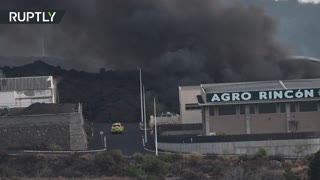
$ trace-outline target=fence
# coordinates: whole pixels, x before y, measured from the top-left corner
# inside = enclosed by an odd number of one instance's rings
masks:
[[[208,142],[212,143],[219,142],[230,142],[251,141],[256,141],[275,140],[279,140],[300,139],[305,139],[320,138],[320,132],[299,132],[297,133],[276,133],[262,134],[258,134],[230,135],[208,136],[183,135],[165,136],[159,136],[158,138],[158,142],[175,143],[204,143]]]
[[[162,132],[169,131],[189,131],[200,130],[201,132],[202,128],[202,124],[200,123],[196,123],[198,124],[173,124],[157,125],[159,126],[157,128],[160,135]]]
[[[213,154],[230,154],[234,155],[245,154],[254,154],[262,148],[266,150],[269,155],[282,155],[287,157],[298,156],[296,155],[305,156],[314,153],[320,149],[320,132],[303,132],[299,133],[288,133],[266,134],[237,135],[209,136],[158,136],[158,145],[159,149],[172,152],[192,153]]]

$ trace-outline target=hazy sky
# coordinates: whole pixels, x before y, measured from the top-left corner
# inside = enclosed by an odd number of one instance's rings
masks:
[[[316,3],[316,4],[320,3],[320,0],[298,0],[299,2],[306,3]]]

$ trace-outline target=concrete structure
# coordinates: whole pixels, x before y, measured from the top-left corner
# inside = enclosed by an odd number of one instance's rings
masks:
[[[182,123],[191,121],[186,116],[194,117],[199,116],[199,111],[184,111],[186,103],[193,104],[198,103],[202,110],[203,135],[208,135],[214,133],[227,135],[238,134],[249,134],[272,133],[307,132],[320,131],[320,79],[303,79],[301,80],[269,81],[257,82],[226,83],[216,84],[203,84],[199,86],[202,95],[197,95],[197,100],[191,99],[192,93],[184,97],[182,92],[180,98],[180,103]],[[194,90],[192,95],[196,97],[196,90]],[[191,89],[196,89],[193,85]],[[180,89],[188,89],[184,87]]]
[[[224,154],[254,154],[260,148],[266,149],[268,153],[272,155],[281,154],[287,156],[294,156],[299,148],[304,151],[299,155],[305,155],[314,153],[320,149],[320,135],[315,136],[311,135],[305,135],[301,138],[299,133],[320,133],[320,79],[300,79],[294,80],[227,83],[211,84],[202,84],[199,86],[179,87],[181,121],[183,124],[198,123],[199,115],[202,123],[202,136],[192,136],[179,142],[173,141],[169,138],[179,138],[175,136],[166,136],[170,139],[164,140],[159,137],[159,148],[166,151],[209,153]],[[255,140],[261,135],[265,136],[264,139]],[[199,137],[204,138],[197,141]]]
[[[198,86],[180,86],[179,89],[179,103],[181,122],[182,124],[186,124],[201,123],[202,121],[201,111],[201,107],[198,105],[197,96],[200,95],[201,95],[201,88]]]
[[[244,154],[249,155],[253,155],[259,151],[259,149],[265,149],[268,155],[282,155],[286,157],[306,156],[312,154],[316,152],[320,149],[320,137],[314,138],[283,140],[277,140],[269,141],[271,140],[257,141],[253,141],[231,142],[219,142],[197,143],[192,143],[188,142],[184,143],[175,143],[159,142],[158,145],[159,149],[174,152],[191,153],[216,154],[223,155],[221,154],[230,155],[239,155]]]
[[[83,127],[84,121],[81,105],[73,104],[44,104],[36,103],[26,108],[16,108],[10,109],[9,114],[0,117],[0,149],[33,149],[44,150],[51,147],[59,147],[65,150],[87,150],[87,137]]]
[[[34,103],[56,103],[57,97],[56,85],[54,81],[52,76],[40,76],[38,77],[29,77],[7,78],[0,78],[0,107],[7,107],[11,108],[16,107],[27,107]]]

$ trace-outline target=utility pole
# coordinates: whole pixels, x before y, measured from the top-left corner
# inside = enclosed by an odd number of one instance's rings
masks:
[[[142,75],[141,68],[139,69],[140,81],[140,93],[141,107],[141,123],[143,123],[143,118],[144,120],[143,115],[144,117],[143,112],[143,99],[142,84]]]
[[[101,145],[104,146],[104,140],[103,136],[104,132],[102,131],[100,131],[101,139]]]
[[[158,156],[158,149],[157,134],[157,127],[156,112],[156,99],[154,96],[154,116],[155,130],[155,146],[156,156]]]
[[[147,130],[146,115],[146,106],[145,101],[146,103],[145,97],[146,99],[145,94],[145,88],[143,85],[143,99],[144,109],[143,107],[144,111],[144,124],[145,138],[145,143],[147,143]]]
[[[92,120],[91,125],[91,134],[93,138],[94,134],[94,129],[93,126],[94,128],[93,122]]]
[[[44,38],[42,38],[42,57],[46,56],[45,55],[45,49]]]
[[[107,149],[106,136],[107,135],[104,135],[104,147],[106,151]]]

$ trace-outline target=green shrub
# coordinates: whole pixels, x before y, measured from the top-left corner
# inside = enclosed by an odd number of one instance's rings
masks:
[[[17,160],[20,164],[20,162],[24,164],[26,163],[30,164],[34,164],[38,162],[41,158],[38,156],[30,154],[26,154],[26,155],[17,156]]]
[[[256,159],[266,159],[267,157],[267,151],[263,148],[259,148],[259,150],[255,153],[253,158]]]
[[[285,157],[281,154],[277,154],[275,155],[271,155],[267,158],[270,160],[282,161],[284,158]]]
[[[160,160],[171,163],[179,161],[183,159],[182,155],[180,154],[174,153],[176,154],[161,154],[158,156],[160,159]]]
[[[95,156],[94,163],[95,165],[102,174],[111,175],[124,175],[125,173],[125,168],[127,167],[123,156],[121,152],[119,151],[113,151],[109,152],[106,152]]]
[[[206,155],[206,159],[213,160],[219,159],[219,156],[217,154],[211,153],[213,154],[208,154]]]
[[[239,160],[243,161],[247,161],[252,160],[253,157],[249,155],[245,154],[242,154],[244,155],[240,155],[239,158],[238,156]]]
[[[296,174],[294,174],[294,173],[291,169],[290,167],[286,167],[285,169],[284,176],[286,180],[298,180],[298,178]]]
[[[213,166],[208,174],[214,179],[218,179],[219,176],[220,178],[223,174],[223,173],[227,168],[227,167],[220,163],[218,164],[216,164]]]
[[[70,166],[74,164],[74,162],[80,159],[80,154],[78,153],[74,153],[70,155],[65,158],[64,161],[65,166]]]
[[[208,179],[202,172],[191,170],[193,169],[187,169],[183,170],[183,171],[181,175],[181,178],[187,180],[203,180]]]
[[[197,168],[198,169],[202,171],[200,172],[207,173],[208,173],[213,169],[214,165],[213,161],[206,160],[202,160],[199,164]]]
[[[142,166],[146,173],[157,174],[165,174],[168,170],[169,164],[165,162],[160,160],[157,156],[151,155],[145,155],[143,159]]]
[[[15,167],[19,172],[20,173],[26,176],[33,176],[37,175],[38,171],[44,167],[45,162],[45,158],[41,156],[33,155],[28,155],[30,154],[26,155],[16,156]]]
[[[309,166],[308,175],[310,180],[319,180],[320,178],[320,151],[319,151],[315,153],[311,159]]]
[[[119,150],[113,150],[108,153],[112,156],[115,161],[119,163],[123,163],[125,160],[125,159],[121,151]]]
[[[63,168],[59,173],[59,176],[65,177],[69,178],[80,177],[82,176],[82,172],[72,167],[65,167],[67,168]]]
[[[191,154],[190,157],[189,155],[187,159],[189,166],[194,166],[198,165],[199,161],[202,160],[203,156],[202,158],[202,155],[198,154]]]
[[[256,167],[236,166],[232,166],[234,167],[231,167],[223,173],[223,175],[221,179],[232,180],[266,180],[283,179],[283,176],[272,172],[262,168]]]
[[[170,157],[173,162],[180,161],[184,158],[183,157],[181,154],[177,153],[174,153],[176,154],[171,154]]]
[[[19,172],[15,169],[7,166],[8,167],[0,167],[0,180],[5,180],[9,179],[11,180],[15,179],[19,179],[14,177],[21,175],[19,174],[22,172]]]
[[[55,144],[52,144],[48,145],[47,149],[51,151],[61,151],[64,149],[59,145]]]
[[[141,164],[143,161],[143,155],[139,153],[134,153],[132,156],[132,158],[133,162],[137,164]]]
[[[143,170],[138,167],[135,165],[131,164],[131,166],[130,164],[126,171],[126,175],[130,177],[139,178],[141,179],[142,177],[146,176],[146,175]]]
[[[0,163],[7,162],[7,161],[9,158],[8,154],[6,152],[2,151],[0,151]]]

